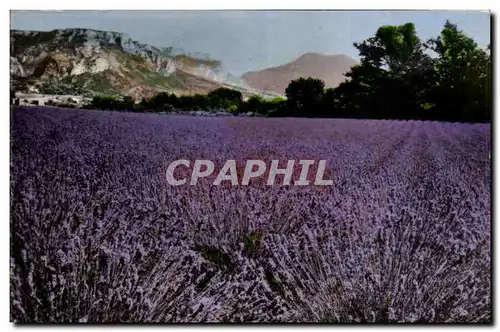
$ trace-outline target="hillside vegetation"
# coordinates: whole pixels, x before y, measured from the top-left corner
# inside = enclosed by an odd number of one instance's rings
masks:
[[[181,94],[207,93],[219,87],[231,86],[245,93],[254,91],[243,85],[241,81],[223,70],[220,61],[212,59],[206,55],[201,56],[185,53],[181,50],[175,50],[171,47],[158,47],[137,42],[124,33],[86,29],[60,29],[49,31],[10,30],[10,67],[12,87],[15,91],[48,94],[84,94],[88,96],[99,95],[108,95],[112,96],[127,95],[135,99],[148,98],[159,92],[166,92]]]

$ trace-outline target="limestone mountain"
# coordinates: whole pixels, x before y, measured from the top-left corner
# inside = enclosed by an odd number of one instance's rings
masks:
[[[345,55],[324,55],[316,53],[305,53],[297,59],[289,63],[280,66],[268,68],[262,70],[246,72],[242,77],[250,87],[258,90],[283,94],[290,81],[302,77],[309,77],[318,78],[324,81],[327,87],[335,87],[346,79],[344,75],[350,67],[356,64],[356,61]]]
[[[221,86],[232,87],[248,94],[255,92],[245,84],[243,80],[224,71],[220,62],[205,55],[194,55],[185,53],[172,47],[158,47],[140,43],[131,39],[128,35],[117,32],[86,29],[59,29],[50,31],[33,31],[11,30],[10,35],[11,54],[10,61],[11,84],[16,88],[33,92],[56,94],[81,94],[85,95],[104,94],[126,94],[138,99],[162,91],[174,92],[180,94],[206,93]]]

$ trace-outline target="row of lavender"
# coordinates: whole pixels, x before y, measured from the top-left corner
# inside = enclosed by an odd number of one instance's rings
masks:
[[[33,108],[14,110],[11,127],[11,316],[15,322],[55,321],[108,322],[216,322],[221,321],[310,322],[479,322],[490,321],[490,126],[486,125],[409,121],[374,121],[352,120],[164,117],[147,114]],[[325,159],[334,186],[320,187],[274,186],[213,186],[202,178],[196,186],[170,187],[164,178],[167,165],[175,159],[209,159],[221,165],[228,159],[243,161],[250,158],[270,159]]]

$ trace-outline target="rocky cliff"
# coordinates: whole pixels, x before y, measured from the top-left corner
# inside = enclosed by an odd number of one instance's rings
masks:
[[[221,86],[229,86],[249,93],[251,89],[242,80],[227,73],[223,70],[220,62],[204,56],[194,56],[170,47],[157,47],[132,40],[128,35],[117,32],[82,29],[62,29],[50,31],[29,31],[11,30],[10,37],[11,51],[10,64],[11,82],[18,89],[31,92],[75,94],[127,94],[137,99],[149,96],[160,91],[167,91],[181,94],[206,93]]]

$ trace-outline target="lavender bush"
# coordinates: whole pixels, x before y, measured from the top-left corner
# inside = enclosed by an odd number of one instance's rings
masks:
[[[302,119],[207,118],[44,108],[15,109],[11,125],[11,266],[11,320],[20,323],[45,322],[483,322],[491,322],[490,225],[491,139],[489,125],[432,122]],[[168,164],[177,159],[209,159],[221,167],[228,158],[242,162],[249,158],[272,159],[325,159],[335,185],[326,187],[270,186],[212,186],[208,179],[200,179],[197,186],[170,187],[164,178]]]

